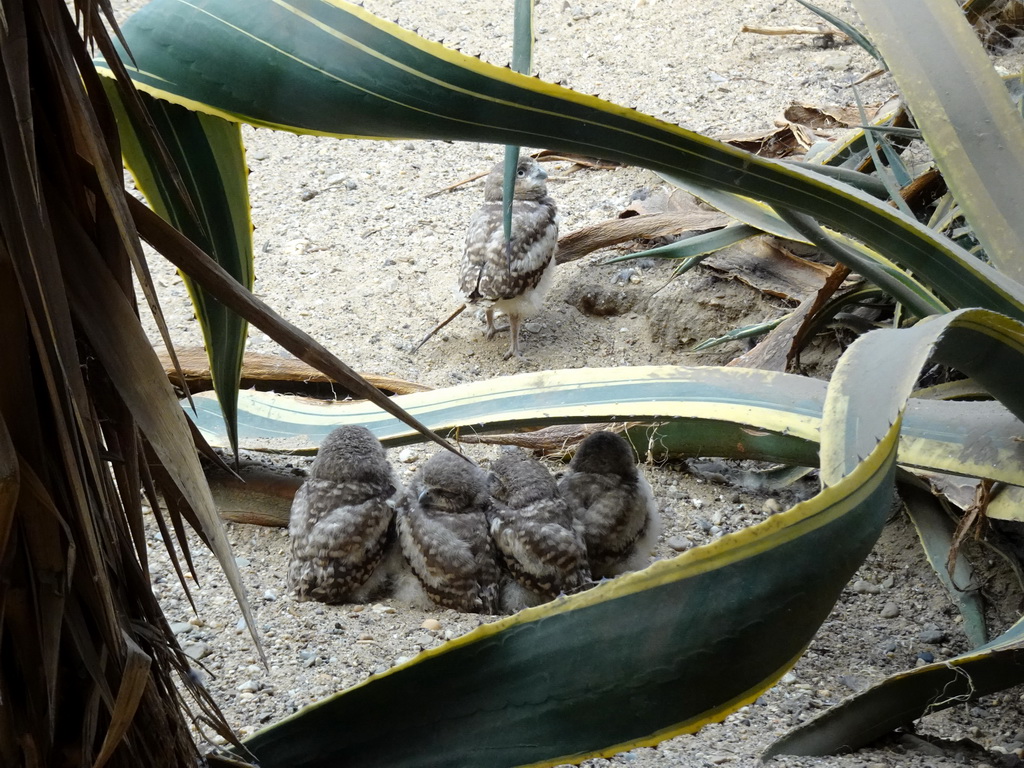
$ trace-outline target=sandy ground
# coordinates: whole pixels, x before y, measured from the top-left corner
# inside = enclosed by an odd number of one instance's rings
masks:
[[[502,360],[506,339],[483,340],[481,323],[466,312],[414,356],[410,346],[454,307],[453,288],[467,220],[483,195],[480,181],[433,197],[429,194],[487,169],[502,156],[501,146],[436,142],[359,142],[303,137],[246,128],[256,250],[256,294],[360,371],[394,375],[437,387],[523,371],[599,365],[720,363],[743,350],[737,343],[704,356],[688,351],[692,343],[747,321],[779,316],[785,304],[699,270],[673,284],[677,327],[666,333],[664,315],[652,323],[649,298],[670,279],[671,266],[655,264],[623,276],[621,267],[599,265],[607,253],[562,266],[543,310],[525,326],[523,359]],[[771,37],[740,33],[740,27],[809,24],[817,19],[795,2],[754,4],[641,0],[615,4],[545,0],[537,5],[536,73],[711,135],[764,130],[792,100],[823,105],[853,105],[850,83],[873,68],[871,60],[855,46],[821,48],[812,37]],[[484,618],[440,610],[424,614],[388,600],[368,606],[331,607],[293,601],[285,587],[287,540],[284,530],[231,524],[229,532],[267,651],[269,670],[261,666],[219,569],[198,543],[193,547],[202,584],[194,589],[199,616],[192,613],[154,533],[152,570],[156,588],[184,646],[198,659],[229,720],[244,735],[478,625]],[[585,766],[750,766],[774,739],[872,681],[914,666],[923,652],[942,660],[968,649],[958,618],[921,555],[913,530],[899,516],[885,533],[805,655],[783,682],[718,726],[604,760],[586,761]],[[1016,765],[1023,742],[1021,690],[1016,689],[922,719],[919,734],[969,742],[929,744],[903,735],[847,757],[779,759],[775,765],[857,768]],[[666,528],[656,553],[660,558],[748,525],[793,502],[792,495],[772,498],[707,483],[679,466],[648,467]],[[510,55],[510,4],[476,0],[369,0],[367,8],[453,47],[503,65]],[[560,205],[564,233],[608,218],[661,184],[642,168],[574,172],[564,163],[549,167],[551,192]],[[155,256],[152,262],[173,342],[181,348],[201,343],[198,328],[179,277]],[[594,318],[567,302],[581,286],[623,292],[633,308],[618,316]],[[992,624],[999,629],[1013,622],[1015,603],[993,582]],[[865,103],[880,103],[894,90],[886,76],[860,87]],[[432,450],[420,447],[408,463],[396,463],[400,478],[409,475]],[[278,346],[254,329],[250,350],[277,354]],[[854,15],[845,2],[824,0],[821,5],[850,19]],[[122,17],[142,3],[114,3]],[[440,631],[421,628],[426,618],[438,619]],[[987,553],[979,562],[983,570],[998,566]]]

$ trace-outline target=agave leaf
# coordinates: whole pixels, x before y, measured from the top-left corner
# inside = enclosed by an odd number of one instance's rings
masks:
[[[918,487],[918,483],[901,483],[901,495],[908,514],[916,529],[927,559],[964,620],[964,631],[973,649],[984,644],[988,638],[985,620],[984,607],[980,592],[981,583],[975,576],[971,564],[961,552],[957,552],[954,571],[950,574],[947,567],[947,561],[953,548],[955,525],[939,500],[926,488]]]
[[[1024,325],[983,310],[961,310],[906,329],[879,330],[861,337],[839,361],[832,384],[854,374],[873,386],[850,388],[835,398],[831,386],[825,408],[825,420],[843,413],[864,414],[867,404],[882,412],[878,415],[899,418],[892,398],[878,398],[888,385],[911,392],[918,371],[925,364],[939,362],[957,367],[979,382],[1019,418],[1024,412],[1024,394],[1011,371],[1019,370],[1024,342]],[[924,713],[1024,682],[1024,620],[998,639],[970,653],[891,678],[777,741],[766,754],[825,754],[843,748],[855,748]],[[870,449],[874,431],[851,419],[836,426],[845,432],[822,446],[822,482],[848,469],[852,458]],[[892,366],[891,360],[901,360],[901,366]]]
[[[693,732],[754,700],[793,665],[882,528],[889,507],[898,425],[885,426],[881,443],[852,474],[810,500],[763,523],[603,585],[487,625],[305,710],[244,742],[263,768],[346,764],[428,766],[443,753],[446,763],[465,766],[551,766],[658,742],[679,733]],[[432,691],[430,708],[415,692]]]
[[[534,38],[533,29],[533,0],[515,0],[514,13],[512,69],[520,73],[529,74],[532,68],[532,55]],[[510,249],[512,241],[512,206],[516,169],[521,148],[516,145],[506,145],[504,155],[503,196],[503,227],[506,249]]]
[[[993,519],[1010,520],[1024,523],[1024,489],[1013,485],[1006,485],[995,489],[987,507],[983,511],[987,518]]]
[[[1024,223],[1019,215],[1022,200],[1021,179],[1024,174],[1024,125],[1001,79],[997,76],[972,27],[955,4],[912,0],[896,5],[879,0],[857,0],[853,3],[885,58],[944,177],[959,202],[991,262],[1004,273],[1019,281],[1024,280],[1024,262],[1018,252],[1024,238]]]
[[[858,748],[921,716],[952,706],[965,704],[978,698],[1024,682],[1024,620],[1020,620],[1001,636],[986,645],[956,657],[897,674],[847,700],[777,741],[764,754],[765,758],[781,754],[822,755]]]
[[[885,63],[878,51],[871,43],[856,27],[837,16],[805,0],[796,0],[802,5],[833,25],[859,45],[884,67]]]
[[[760,234],[760,230],[747,224],[733,224],[717,230],[700,234],[666,245],[609,259],[607,263],[612,263],[648,257],[679,259],[689,260],[679,271],[685,271],[699,262],[699,257],[706,256],[716,251]]]
[[[246,168],[239,124],[153,98],[144,92],[139,95],[167,148],[187,194],[184,198],[161,164],[152,162],[153,153],[144,148],[113,82],[103,79],[119,125],[125,163],[151,207],[221,265],[241,285],[251,290],[254,278],[250,210]],[[238,391],[248,325],[245,320],[221,304],[183,272],[181,272],[203,332],[214,387],[222,404],[231,450],[237,454],[236,416]]]
[[[915,274],[928,274],[938,293],[956,306],[984,306],[1024,319],[1020,285],[974,259],[953,243],[864,193],[834,183],[794,165],[767,160],[630,110],[473,59],[425,40],[350,4],[294,0],[290,3],[254,0],[243,6],[229,0],[208,0],[201,10],[180,0],[155,0],[135,14],[124,29],[139,67],[128,67],[138,87],[160,97],[233,120],[299,132],[364,137],[440,138],[540,146],[597,156],[677,175],[718,189],[806,212],[830,227],[853,236]]]
[[[922,284],[911,275],[896,268],[885,259],[853,242],[827,232],[811,217],[779,206],[775,210],[785,222],[836,260],[862,275],[904,305],[919,318],[940,312],[944,309],[941,302]]]
[[[826,383],[790,374],[735,368],[655,366],[649,367],[574,369],[521,374],[394,398],[395,402],[433,428],[458,440],[461,435],[567,423],[641,422],[628,431],[640,454],[660,459],[698,455],[756,459],[816,467]],[[905,466],[988,478],[1024,486],[1024,456],[1019,449],[1020,424],[999,402],[910,401],[900,439],[900,462]],[[240,438],[245,448],[311,454],[331,430],[342,423],[362,423],[387,445],[402,445],[422,439],[416,431],[364,401],[326,402],[247,390],[240,398]],[[224,445],[223,421],[215,399],[205,394],[196,395],[196,425],[212,445]]]

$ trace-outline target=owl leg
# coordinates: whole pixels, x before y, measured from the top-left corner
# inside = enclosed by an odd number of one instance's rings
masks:
[[[497,332],[497,329],[494,324],[494,310],[488,307],[485,311],[486,331],[485,329],[486,339],[492,339]]]
[[[522,322],[522,316],[518,314],[509,313],[510,346],[503,359],[507,360],[512,357],[521,357],[521,353],[519,347],[519,333]]]

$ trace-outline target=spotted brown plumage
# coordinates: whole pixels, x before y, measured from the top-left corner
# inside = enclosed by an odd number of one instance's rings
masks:
[[[626,440],[613,432],[601,431],[590,435],[581,442],[566,472],[558,483],[559,491],[569,506],[575,519],[582,527],[593,578],[604,578],[645,567],[660,530],[660,520],[650,484],[637,468],[632,448]]]
[[[491,534],[511,574],[520,585],[538,597],[533,603],[552,598],[560,594],[575,591],[590,581],[584,538],[576,528],[569,508],[560,496],[554,479],[544,465],[521,450],[511,450],[502,454],[491,466],[493,506],[489,514]]]
[[[418,581],[432,601],[442,606],[464,611],[494,614],[498,612],[498,584],[500,572],[493,543],[489,535],[486,514],[490,503],[487,474],[473,463],[444,450],[430,458],[415,475],[397,504],[397,526],[399,542],[403,553]]]
[[[503,163],[495,165],[485,180],[484,203],[471,217],[460,269],[459,290],[466,305],[484,307],[487,339],[495,335],[494,312],[507,314],[509,321],[510,345],[505,357],[519,356],[519,333],[523,317],[533,314],[538,310],[552,278],[558,234],[558,217],[555,202],[547,193],[546,174],[537,161],[525,156],[517,163],[512,209],[511,246],[506,250],[503,225],[502,201]]]
[[[299,600],[315,600],[328,603],[361,602],[380,585],[375,573],[387,543],[394,514],[391,498],[397,489],[381,443],[366,428],[359,426],[342,426],[331,432],[322,443],[308,477],[296,493],[291,508],[289,531],[291,553],[288,574],[289,585]]]

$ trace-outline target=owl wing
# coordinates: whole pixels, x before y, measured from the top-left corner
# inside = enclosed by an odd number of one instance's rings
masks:
[[[453,515],[436,518],[429,517],[411,505],[399,510],[398,533],[402,550],[413,571],[431,598],[442,605],[460,610],[495,612],[496,588],[499,574],[492,544],[487,536],[482,516],[468,515]]]
[[[559,489],[582,529],[591,566],[596,575],[605,571],[608,565],[630,555],[632,549],[648,528],[650,516],[654,511],[653,497],[637,483],[628,483],[616,478],[594,473],[569,472],[561,479]]]
[[[584,540],[576,530],[553,520],[536,507],[551,503],[539,502],[534,509],[520,510],[498,508],[492,516],[490,526],[492,537],[508,568],[524,586],[547,597],[551,597],[579,586],[589,579]]]
[[[289,583],[301,601],[310,598],[327,602],[343,602],[368,580],[381,560],[394,511],[386,498],[370,498],[358,504],[347,504],[340,500],[351,498],[351,489],[341,488],[332,483],[307,481],[294,497],[289,528],[291,543],[291,557],[289,565]]]
[[[511,250],[507,254],[504,246],[504,228],[500,202],[487,202],[476,211],[471,219],[460,271],[460,290],[468,301],[494,301],[514,298],[537,286],[554,255],[557,246],[558,228],[557,209],[552,199],[546,196],[536,200],[517,200],[513,202]]]

